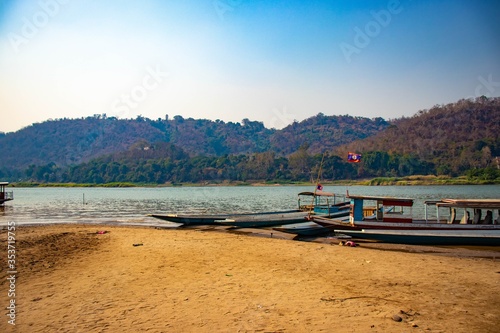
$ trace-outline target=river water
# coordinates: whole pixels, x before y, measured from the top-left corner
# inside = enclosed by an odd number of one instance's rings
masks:
[[[151,218],[147,214],[187,213],[192,214],[217,213],[235,213],[258,212],[293,209],[297,208],[297,193],[304,191],[313,191],[315,186],[233,186],[229,187],[217,186],[201,187],[122,188],[10,188],[14,193],[14,200],[6,203],[4,207],[0,207],[0,228],[12,220],[18,224],[69,223],[108,223],[156,225],[168,225],[168,223]],[[415,217],[423,216],[423,204],[425,200],[449,198],[500,198],[500,185],[468,186],[325,186],[324,191],[345,195],[347,190],[352,195],[369,195],[403,197],[415,199],[413,213]]]

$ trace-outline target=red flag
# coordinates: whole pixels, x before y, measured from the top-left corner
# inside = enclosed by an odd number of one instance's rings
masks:
[[[317,190],[321,191],[323,188],[323,186],[322,185],[318,183],[317,186]]]
[[[357,163],[359,163],[361,160],[361,154],[353,153],[349,152],[347,158],[348,162]]]

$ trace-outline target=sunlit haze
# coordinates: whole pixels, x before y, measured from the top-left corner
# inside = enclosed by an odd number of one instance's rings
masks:
[[[469,97],[500,96],[500,4],[496,1],[427,0],[417,1],[303,1],[185,0],[165,1],[1,0],[0,5],[0,131],[9,132],[49,119],[85,117],[104,113],[109,117],[134,118],[140,115],[153,119],[176,116],[239,122],[244,118],[261,121],[268,127],[282,128],[295,120],[299,121],[317,114],[393,118],[414,115],[419,110]]]

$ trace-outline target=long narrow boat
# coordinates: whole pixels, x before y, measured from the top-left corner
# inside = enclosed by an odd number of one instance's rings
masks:
[[[295,213],[281,214],[277,214],[275,213],[267,215],[242,216],[236,217],[228,218],[221,220],[216,220],[215,222],[223,225],[241,228],[253,228],[270,227],[279,225],[294,224],[303,222],[307,221],[308,217],[310,213],[308,212],[300,211]]]
[[[469,244],[473,245],[482,244],[487,245],[496,244],[500,235],[500,199],[445,199],[437,201],[425,201],[425,219],[413,219],[412,215],[413,199],[405,198],[376,197],[368,196],[350,196],[350,218],[349,222],[321,217],[312,217],[313,221],[326,227],[334,228],[335,232],[343,233],[351,236],[392,242],[438,244]],[[429,218],[429,209],[433,205],[436,209],[435,219]],[[388,212],[383,208],[394,205],[395,209]],[[366,202],[376,202],[374,206],[367,206]],[[443,215],[442,209],[446,210]]]
[[[268,217],[276,214],[279,215],[294,215],[298,213],[304,214],[304,212],[297,209],[293,210],[270,212],[251,213],[229,214],[199,215],[181,214],[164,214],[166,215],[158,214],[150,214],[149,216],[157,218],[163,220],[171,222],[178,223],[186,225],[198,225],[221,224],[217,222],[219,221],[227,219],[251,217],[256,218],[268,218]]]
[[[341,210],[346,211],[349,206],[345,200],[345,196],[323,191],[318,191],[314,192],[302,192],[298,194],[298,208],[293,210],[267,212],[247,213],[219,214],[206,215],[202,214],[197,215],[189,214],[150,214],[149,216],[171,222],[182,224],[186,226],[193,225],[231,225],[240,227],[245,226],[257,227],[264,226],[273,226],[292,223],[296,223],[308,221],[310,217],[315,214],[320,214],[324,216],[332,216]]]
[[[2,205],[6,202],[14,199],[12,191],[6,191],[6,186],[10,183],[6,182],[0,182],[0,205]]]

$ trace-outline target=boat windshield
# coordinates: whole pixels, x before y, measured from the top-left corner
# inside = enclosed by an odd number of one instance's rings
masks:
[[[314,192],[300,192],[298,195],[298,205],[300,210],[309,210],[322,206],[326,207],[339,205],[343,205],[346,203],[346,199],[345,195],[337,194],[329,192],[321,191]]]
[[[351,222],[363,220],[370,220],[388,222],[412,222],[413,209],[413,199],[407,198],[382,197],[362,196],[350,196],[351,212],[352,210],[351,218]]]

